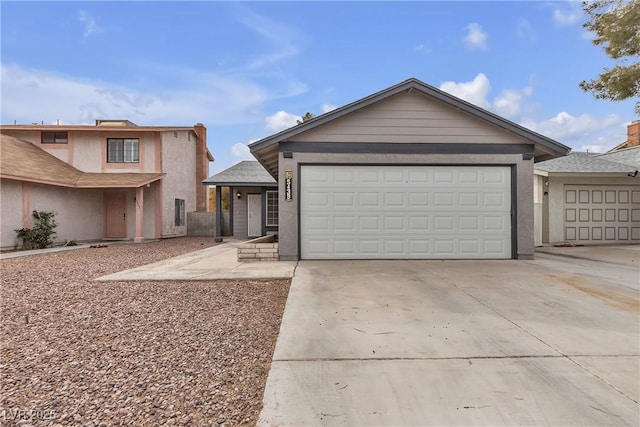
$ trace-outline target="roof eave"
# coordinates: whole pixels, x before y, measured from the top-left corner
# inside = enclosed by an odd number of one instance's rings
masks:
[[[271,182],[267,183],[263,182],[241,182],[219,181],[209,181],[205,180],[201,184],[208,186],[217,186],[240,187],[277,187],[279,183],[275,182]]]
[[[258,153],[263,149],[350,113],[376,102],[407,90],[416,89],[434,98],[466,113],[489,122],[506,130],[540,145],[548,150],[551,157],[559,157],[570,153],[571,148],[554,140],[517,124],[427,84],[417,79],[413,78],[366,97],[287,129],[269,137],[264,138],[249,145],[250,152],[262,163]]]
[[[601,178],[610,177],[628,177],[629,173],[633,173],[635,171],[621,172],[566,172],[554,172],[534,170],[534,173],[542,175],[541,171],[547,174],[542,176],[555,177],[603,177]]]

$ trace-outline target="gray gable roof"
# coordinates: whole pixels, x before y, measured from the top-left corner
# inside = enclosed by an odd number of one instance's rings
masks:
[[[208,178],[202,182],[206,185],[231,186],[276,186],[278,182],[256,161],[241,161],[235,165]]]
[[[511,121],[454,96],[427,84],[415,78],[411,78],[400,83],[334,110],[260,140],[249,145],[251,153],[273,174],[277,174],[277,160],[274,156],[273,146],[292,137],[389,97],[408,90],[416,90],[461,111],[483,120],[531,141],[544,149],[549,153],[548,157],[563,156],[569,152],[570,148],[552,139],[528,129]]]
[[[636,146],[609,152],[599,155],[598,158],[602,159],[621,163],[633,166],[640,169],[640,146]]]
[[[636,147],[632,149],[622,150],[619,152],[601,154],[595,153],[573,152],[566,156],[542,162],[535,164],[535,169],[552,173],[628,173],[633,172],[640,167],[640,147]]]

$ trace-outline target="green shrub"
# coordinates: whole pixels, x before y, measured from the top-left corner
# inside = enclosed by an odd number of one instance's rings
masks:
[[[56,234],[55,228],[58,226],[54,218],[55,214],[54,212],[46,211],[38,211],[34,210],[32,214],[35,223],[32,229],[27,227],[20,229],[16,229],[17,237],[23,239],[23,249],[41,249],[50,246],[53,242],[53,238]]]

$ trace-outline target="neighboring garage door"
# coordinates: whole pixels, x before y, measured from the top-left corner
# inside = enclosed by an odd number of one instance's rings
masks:
[[[302,165],[301,170],[300,225],[301,259],[485,259],[511,258],[511,171],[509,167],[478,166],[374,166]]]
[[[564,220],[564,234],[566,240],[589,243],[621,241],[621,242],[640,241],[640,191],[637,186],[569,185],[565,185],[564,190],[565,203]]]

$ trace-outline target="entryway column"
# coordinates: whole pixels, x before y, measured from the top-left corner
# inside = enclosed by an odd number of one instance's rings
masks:
[[[135,234],[134,243],[140,243],[144,241],[143,232],[143,218],[144,196],[144,187],[136,187],[135,208]]]
[[[221,186],[216,184],[215,191],[216,214],[215,219],[215,235],[214,242],[222,242],[222,209],[221,190]]]

